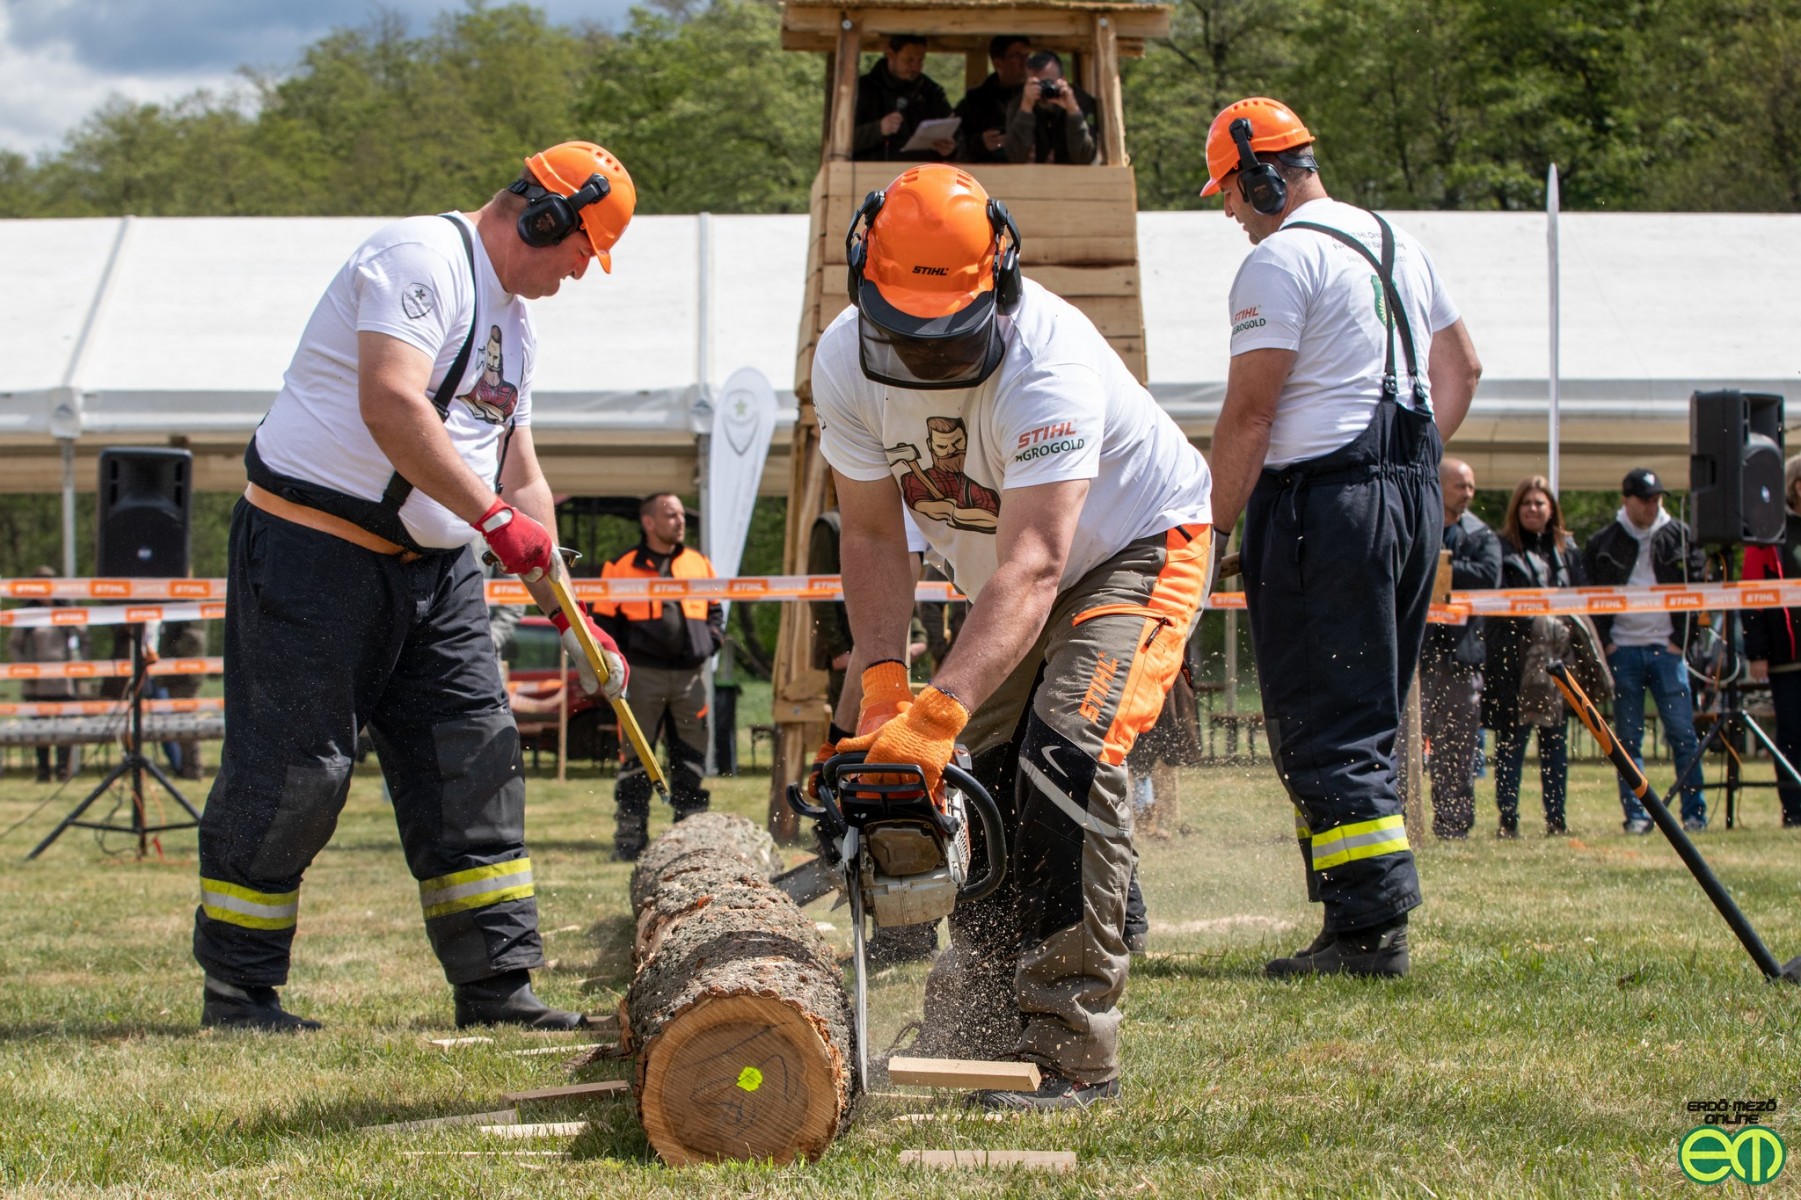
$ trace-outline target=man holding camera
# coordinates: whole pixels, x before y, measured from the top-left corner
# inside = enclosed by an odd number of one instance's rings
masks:
[[[1096,160],[1097,146],[1095,131],[1098,120],[1098,106],[1094,98],[1063,79],[1061,59],[1053,50],[1038,50],[1027,59],[1028,77],[1016,101],[1009,101],[1003,150],[1007,163],[1056,163],[1088,165]]]

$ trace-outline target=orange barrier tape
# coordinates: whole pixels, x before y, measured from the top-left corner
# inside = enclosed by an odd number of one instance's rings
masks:
[[[132,673],[131,661],[126,659],[113,660],[78,660],[62,662],[12,663],[0,664],[0,679],[28,680],[130,677]],[[223,673],[223,657],[162,659],[150,665],[147,673],[154,676]]]
[[[1451,604],[1433,606],[1432,621],[1459,624],[1470,616],[1527,616],[1551,613],[1600,613],[1801,607],[1801,579],[1751,582],[1559,589],[1515,589],[1453,593]],[[159,620],[210,620],[222,618],[225,581],[216,579],[28,579],[0,579],[0,598],[43,599],[167,598],[188,603],[147,603],[110,607],[18,608],[0,612],[0,627],[83,626],[136,623]],[[573,585],[577,598],[586,602],[689,599],[767,601],[831,601],[843,599],[839,575],[796,575],[735,577],[705,580],[645,579],[618,580],[576,579]],[[486,598],[489,604],[528,604],[531,596],[523,584],[509,579],[487,581]],[[933,581],[916,585],[916,599],[927,603],[963,600],[951,582]],[[1213,593],[1207,607],[1220,610],[1244,608],[1243,591]]]
[[[0,703],[0,716],[31,717],[123,715],[126,710],[121,701],[107,700],[85,701]],[[184,713],[224,711],[224,698],[209,697],[205,698],[144,700],[141,707],[145,713]]]

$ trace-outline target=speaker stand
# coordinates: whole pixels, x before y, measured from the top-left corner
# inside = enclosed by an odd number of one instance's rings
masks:
[[[147,854],[151,836],[166,831],[198,827],[201,815],[150,757],[143,753],[143,699],[148,669],[143,646],[144,625],[129,625],[132,673],[129,690],[130,734],[123,758],[87,796],[27,856],[27,860],[35,859],[71,827],[133,834],[137,840],[136,856],[141,861]],[[89,808],[122,779],[129,777],[131,811],[129,824],[81,819]],[[147,773],[185,812],[190,819],[150,826],[146,820],[145,779]]]
[[[1676,803],[1678,795],[1692,773],[1700,768],[1710,750],[1722,750],[1726,757],[1726,775],[1724,783],[1726,829],[1735,829],[1738,793],[1745,787],[1781,787],[1784,781],[1801,789],[1801,773],[1790,763],[1756,719],[1744,709],[1737,674],[1741,666],[1737,640],[1739,621],[1739,610],[1725,610],[1723,622],[1724,667],[1730,667],[1719,686],[1712,726],[1699,744],[1695,759],[1664,797],[1666,807]],[[1741,779],[1738,746],[1746,732],[1770,754],[1777,778],[1771,782],[1746,782]]]

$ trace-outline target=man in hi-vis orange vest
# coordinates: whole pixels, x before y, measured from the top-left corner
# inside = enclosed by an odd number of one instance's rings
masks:
[[[717,601],[602,601],[593,609],[597,624],[617,640],[632,671],[632,684],[627,701],[653,747],[660,734],[666,736],[674,816],[677,821],[708,808],[709,795],[702,787],[706,748],[706,692],[702,666],[724,643],[724,614]],[[658,578],[713,579],[713,566],[704,555],[683,545],[686,517],[682,501],[672,493],[649,495],[640,505],[641,543],[603,567],[602,579]],[[621,744],[622,765],[616,788],[616,831],[613,858],[622,861],[636,860],[646,843],[651,785],[643,765],[629,746]]]

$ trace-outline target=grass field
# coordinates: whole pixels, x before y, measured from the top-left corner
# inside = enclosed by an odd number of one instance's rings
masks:
[[[199,974],[187,950],[196,891],[192,833],[165,837],[162,860],[135,862],[125,839],[73,831],[35,863],[19,860],[81,793],[68,791],[0,844],[0,1187],[8,1195],[309,1196],[1376,1196],[1690,1195],[1675,1154],[1694,1098],[1776,1098],[1768,1123],[1801,1151],[1801,989],[1764,983],[1663,840],[1620,835],[1611,779],[1594,765],[1576,768],[1569,840],[1493,841],[1491,809],[1471,841],[1418,848],[1427,902],[1413,920],[1414,972],[1402,982],[1264,981],[1262,961],[1308,940],[1318,919],[1303,901],[1286,804],[1267,765],[1184,772],[1183,836],[1140,846],[1154,942],[1128,986],[1123,1102],[1080,1117],[970,1120],[949,1102],[876,1100],[818,1165],[669,1170],[653,1161],[629,1103],[525,1107],[522,1121],[593,1120],[575,1141],[493,1142],[466,1128],[409,1136],[365,1136],[360,1125],[499,1109],[498,1093],[570,1081],[560,1058],[506,1055],[542,1041],[511,1033],[492,1046],[442,1052],[424,1043],[450,1031],[450,997],[430,953],[376,773],[360,773],[335,838],[307,877],[289,1005],[328,1025],[308,1038],[199,1034]],[[532,779],[529,827],[548,957],[539,990],[563,1005],[611,1008],[624,981],[627,868],[607,862],[612,781]],[[1801,836],[1776,829],[1774,796],[1748,793],[1744,827],[1698,840],[1781,961],[1801,952]],[[1081,1165],[1073,1175],[904,1170],[896,1152],[911,1147],[1074,1149]],[[908,966],[877,978],[878,1046],[917,1005],[923,971]],[[715,782],[716,805],[760,815],[766,778]],[[26,816],[47,789],[0,779],[0,829]],[[1761,1193],[1801,1195],[1798,1164]],[[583,1080],[625,1074],[623,1063],[582,1069]],[[571,1157],[457,1154],[570,1149]],[[941,1119],[894,1122],[909,1107]],[[817,918],[844,926],[822,901]]]

